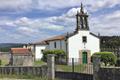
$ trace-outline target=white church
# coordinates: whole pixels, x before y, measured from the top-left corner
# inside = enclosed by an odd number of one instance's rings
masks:
[[[99,52],[100,50],[100,41],[99,37],[94,34],[90,32],[88,22],[88,17],[87,13],[84,12],[82,4],[81,3],[81,7],[80,12],[77,12],[76,17],[76,27],[75,31],[74,31],[71,33],[69,33],[65,35],[60,35],[52,37],[43,41],[38,42],[30,44],[28,47],[30,47],[34,54],[35,58],[35,60],[40,60],[42,58],[43,54],[42,55],[42,50],[56,50],[54,49],[64,50],[67,55],[68,61],[69,62],[71,62],[71,58],[76,58],[76,61],[82,63],[90,63],[91,55],[95,53],[95,52]]]

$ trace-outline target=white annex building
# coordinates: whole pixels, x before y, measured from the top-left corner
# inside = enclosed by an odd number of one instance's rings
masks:
[[[76,58],[77,62],[79,60],[80,63],[90,63],[90,58],[93,53],[101,51],[100,50],[100,41],[99,37],[90,32],[88,22],[88,17],[87,13],[84,13],[83,7],[81,3],[81,7],[80,12],[77,12],[76,17],[76,28],[74,32],[73,33],[69,33],[65,35],[60,35],[52,37],[43,41],[30,44],[29,47],[31,47],[32,50],[35,54],[35,59],[37,60],[41,59],[43,54],[42,55],[42,50],[49,50],[60,49],[65,51],[67,55],[68,61],[71,62],[71,58]]]

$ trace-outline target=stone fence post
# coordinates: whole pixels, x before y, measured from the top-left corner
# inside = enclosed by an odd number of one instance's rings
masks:
[[[50,80],[54,80],[55,78],[55,55],[53,54],[48,54],[47,59],[48,72],[48,79]]]
[[[98,75],[98,72],[100,68],[100,59],[101,61],[100,56],[96,55],[94,56],[93,57],[93,80],[99,80],[98,77],[99,79]]]

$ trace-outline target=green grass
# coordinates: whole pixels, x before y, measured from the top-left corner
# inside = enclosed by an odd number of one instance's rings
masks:
[[[12,80],[13,79],[24,79],[37,80],[48,80],[47,77],[43,77],[35,76],[28,74],[30,75],[18,75],[13,74],[9,75],[0,75],[0,79],[4,79],[7,78]]]
[[[36,61],[34,62],[34,66],[37,66],[46,65],[47,63],[41,60]]]
[[[72,66],[68,65],[56,65],[57,71],[63,71],[68,72],[72,72]],[[77,72],[81,72],[85,70],[86,69],[86,65],[82,64],[78,64],[80,65],[75,65],[74,67],[74,71]]]
[[[4,59],[4,61],[3,59],[1,65],[4,66],[8,64],[9,62],[8,61]]]
[[[0,66],[4,66],[8,64],[9,64],[9,60],[8,60],[4,58],[2,58],[1,61],[1,65]]]
[[[49,80],[46,76],[42,77],[30,75],[31,74],[27,75],[18,75],[12,74],[10,75],[0,75],[0,80],[19,80],[17,79],[21,80],[19,79],[24,80]],[[62,80],[60,79],[54,79],[57,80]]]

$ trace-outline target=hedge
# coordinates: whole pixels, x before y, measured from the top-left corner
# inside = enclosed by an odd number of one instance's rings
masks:
[[[117,58],[116,62],[116,66],[119,66],[120,68],[120,58]]]
[[[65,52],[62,50],[43,50],[43,55],[42,60],[47,61],[47,55],[50,54],[55,54],[55,58],[58,59],[62,57],[63,58],[65,58]]]
[[[97,52],[95,53],[94,53],[92,57],[95,55],[100,55],[101,61],[102,62],[105,64],[106,67],[109,63],[109,65],[114,65],[116,63],[117,57],[115,56],[116,55],[111,52]]]

